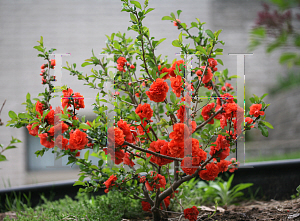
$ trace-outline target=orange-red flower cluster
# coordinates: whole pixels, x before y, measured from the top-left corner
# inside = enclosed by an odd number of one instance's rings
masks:
[[[161,155],[171,156],[171,154],[168,143],[167,141],[158,139],[159,140],[151,142],[150,147],[149,146],[148,150],[158,153],[163,154]],[[148,157],[151,157],[150,161],[160,166],[166,165],[167,164],[173,162],[173,161],[168,159],[156,156],[149,153],[146,153],[147,158]]]
[[[182,87],[183,83],[182,82],[182,77],[179,75],[175,76],[177,77],[171,77],[171,79],[170,77],[172,90],[178,98],[179,97],[181,96],[181,91],[185,90]]]
[[[213,70],[213,71],[217,71],[218,69],[216,67],[218,63],[217,62],[214,58],[210,58],[208,59],[209,65]]]
[[[152,171],[150,173],[150,177],[149,181],[146,181],[145,185],[148,191],[153,191],[154,189],[165,188],[166,184],[166,182],[165,177],[160,174],[156,173],[158,172]]]
[[[219,170],[218,166],[213,162],[210,163],[205,166],[206,170],[200,170],[199,173],[200,178],[204,180],[213,180],[218,176]]]
[[[123,57],[119,57],[117,60],[117,69],[122,72],[125,72],[124,65],[125,67],[125,63],[128,61]]]
[[[82,150],[87,145],[89,141],[87,137],[87,134],[83,132],[78,129],[74,130],[76,131],[71,131],[70,134],[69,145],[69,149]]]
[[[150,87],[149,91],[146,91],[146,95],[150,98],[149,99],[155,102],[163,102],[165,99],[167,95],[169,88],[168,84],[162,79],[161,78],[157,78]]]
[[[135,111],[135,113],[139,115],[139,116],[142,121],[145,117],[148,120],[150,120],[153,115],[153,110],[151,108],[150,104],[144,103],[146,104],[139,104]]]
[[[78,110],[80,109],[78,108],[85,108],[84,99],[84,98],[81,94],[77,92],[75,93],[72,92],[74,91],[70,88],[66,89],[68,90],[63,90],[62,105],[63,109],[65,106],[70,107],[73,105],[74,105],[75,109]]]
[[[192,175],[197,169],[200,166],[201,162],[205,161],[207,157],[207,153],[200,148],[199,142],[197,139],[193,138],[189,138],[185,141],[184,152],[186,156],[181,163],[181,167],[184,172],[189,175]]]
[[[190,221],[196,221],[197,219],[197,215],[198,217],[199,212],[196,206],[191,207],[193,208],[188,208],[184,210],[184,217]]]
[[[226,139],[226,136],[218,135],[217,139],[213,144],[217,145],[215,146],[211,146],[210,149],[210,155],[212,156],[218,153],[217,156],[218,157],[222,160],[224,160],[228,155],[229,157],[230,149],[230,144],[229,140]]]
[[[115,180],[116,182],[117,178],[115,175],[111,175],[109,179],[108,180],[104,182],[104,184],[106,187],[107,188],[103,191],[106,193],[110,192],[109,191],[109,189],[110,187],[115,185]]]
[[[255,116],[253,117],[257,117],[261,115],[264,115],[264,111],[261,111],[262,107],[262,104],[255,104],[251,105],[249,114]]]
[[[215,103],[209,103],[209,104],[203,107],[201,114],[202,116],[205,121],[209,119],[214,112],[212,109],[215,107]],[[210,124],[214,124],[214,119],[212,119],[207,123]]]
[[[225,86],[222,86],[221,90],[222,88],[222,91],[229,91],[234,89],[230,83],[225,83]]]
[[[202,78],[202,82],[205,84],[209,83],[212,80],[213,76],[211,69],[208,66],[205,73],[203,77],[202,77],[203,72],[205,70],[205,66],[202,66],[199,68],[203,69],[203,71],[201,70],[200,69],[196,71],[196,73],[198,76],[199,80],[201,80],[201,76]]]

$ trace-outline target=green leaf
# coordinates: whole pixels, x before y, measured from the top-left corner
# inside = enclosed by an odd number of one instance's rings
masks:
[[[92,165],[88,167],[91,169],[98,170],[98,167],[96,165]]]
[[[257,95],[253,94],[254,98],[256,103],[259,103],[260,99]]]
[[[8,146],[7,145],[6,150],[16,148],[18,147],[11,145],[13,146]]]
[[[297,54],[295,53],[289,52],[285,52],[287,53],[284,53],[280,56],[279,63],[282,64],[286,63],[290,60],[297,58]]]
[[[182,10],[177,10],[177,11],[178,19],[180,15],[182,11]]]
[[[185,23],[180,23],[181,27],[182,26],[185,30],[186,28],[187,27]]]
[[[176,100],[176,96],[174,92],[171,92],[170,97],[172,103],[175,104]]]
[[[166,109],[171,112],[171,109],[169,105],[170,104],[166,104]]]
[[[266,128],[267,127],[261,124],[260,125],[259,123],[258,128],[261,132],[263,136],[268,137],[268,129]]]
[[[79,129],[91,129],[91,128],[88,124],[84,123],[81,123]]]
[[[165,40],[167,39],[165,38],[163,38],[159,40],[156,44],[156,46],[157,46]]]
[[[205,49],[201,46],[197,46],[196,49],[202,53],[206,55],[207,55],[207,53]]]
[[[114,43],[114,48],[118,50],[120,49],[120,45],[116,40]],[[130,15],[131,15],[131,14],[130,13]],[[133,15],[133,14],[132,13],[132,15]]]
[[[198,25],[196,22],[195,22],[191,22],[191,27],[196,27],[197,29]]]
[[[212,31],[208,29],[204,31],[208,34],[207,35],[212,39],[215,39],[215,37]]]
[[[77,181],[72,185],[75,186],[80,185],[85,186],[85,183],[81,181]]]
[[[181,44],[182,42],[182,31],[179,35],[178,39]]]
[[[163,72],[165,73],[160,74],[159,78],[163,78],[164,76],[168,74],[168,72]]]
[[[26,100],[30,100],[30,95],[31,97],[30,93],[27,93],[26,98]]]
[[[223,61],[220,59],[216,59],[219,64],[223,65]]]
[[[259,99],[261,100],[269,94],[267,93],[266,93]]]
[[[25,113],[19,113],[18,116],[20,118],[32,119],[33,117],[32,118],[29,114]]]
[[[228,73],[228,69],[224,69],[226,70],[223,70],[223,74],[227,80]]]
[[[253,30],[249,33],[251,34],[257,36],[255,37],[265,38],[266,34],[265,28],[263,27],[257,27],[259,28],[251,29]]]
[[[17,114],[13,111],[9,111],[8,116],[9,114],[9,117],[13,119],[17,119],[18,118]]]
[[[147,9],[148,10],[144,13],[146,14],[154,10],[154,8],[151,8]]]
[[[87,160],[88,160],[89,154],[89,150],[85,152],[87,153],[84,154],[84,159]]]
[[[84,62],[84,64],[83,62],[81,66],[84,67],[88,65],[92,65],[94,63],[88,62]]]
[[[97,153],[93,152],[93,154],[92,152],[90,156],[96,157],[97,158],[102,159],[102,157]]]
[[[34,48],[41,52],[44,52],[44,49],[40,46],[36,46],[32,47]]]
[[[229,79],[238,78],[239,78],[241,77],[237,75],[233,75],[229,77]]]
[[[172,17],[168,16],[164,16],[163,18],[162,16],[162,20],[173,20]]]
[[[268,127],[272,129],[274,129],[274,128],[270,123],[265,121],[261,121],[261,123]]]
[[[176,47],[181,47],[179,40],[174,40],[173,42],[172,40],[172,45]]]
[[[1,154],[0,155],[0,163],[2,161],[6,161],[7,160],[5,156]]]
[[[130,1],[130,3],[134,4],[136,7],[142,10],[141,4],[137,1]]]
[[[176,18],[174,13],[172,13],[174,12],[170,13],[171,17],[175,20]]]

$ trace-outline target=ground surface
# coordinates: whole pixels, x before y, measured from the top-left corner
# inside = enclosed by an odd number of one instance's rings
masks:
[[[222,208],[218,208],[218,210],[211,218],[207,218],[213,214],[213,207],[201,207],[200,214],[199,212],[198,220],[215,221],[225,221],[230,220],[235,221],[253,221],[276,220],[281,221],[300,220],[300,199],[296,199],[294,200],[278,201],[272,200],[267,202],[263,201],[254,201],[241,203],[239,206],[230,206],[226,209]],[[8,215],[12,218],[16,218],[15,212],[8,212],[6,213],[0,214],[0,221],[2,221],[5,216]],[[178,220],[179,216],[178,215],[176,219],[174,214],[173,218],[169,218],[169,220]],[[124,219],[121,221],[143,221],[141,220],[130,220]],[[142,220],[151,220],[151,217],[148,217]],[[181,218],[182,221],[186,219]]]
[[[241,203],[239,206],[230,206],[226,209],[222,208],[218,208],[218,212],[210,218],[207,217],[213,215],[213,211],[212,207],[202,207],[198,217],[198,221],[203,220],[210,221],[214,220],[215,221],[253,221],[276,220],[281,221],[300,220],[300,199],[294,200],[278,201],[272,200],[267,202],[263,201],[254,201]],[[178,220],[179,216],[176,218],[169,218],[169,220]],[[150,216],[147,220],[151,220]],[[141,221],[140,219],[135,221]],[[124,219],[123,221],[128,221]],[[183,221],[184,219],[180,219]]]

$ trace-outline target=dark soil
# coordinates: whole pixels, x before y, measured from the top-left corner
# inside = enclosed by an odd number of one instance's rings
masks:
[[[272,200],[267,202],[265,201],[254,201],[244,202],[237,206],[232,205],[227,208],[218,207],[216,212],[214,215],[214,207],[199,207],[198,221],[202,220],[211,221],[262,221],[266,220],[285,221],[300,220],[300,199],[293,199],[295,200],[278,201]],[[16,214],[13,212],[9,212],[0,214],[0,221],[2,221],[5,216],[8,215],[12,218],[16,218]],[[168,220],[171,221],[179,220],[181,215],[173,212]],[[124,219],[121,221],[143,221],[142,219],[138,219],[132,220]],[[151,220],[151,217],[147,217],[143,219],[143,220]],[[181,221],[187,220],[181,217]]]
[[[214,215],[214,207],[203,207],[199,207],[198,221],[202,220],[209,221],[265,221],[270,220],[281,221],[285,221],[300,220],[300,199],[296,199],[294,200],[278,201],[272,200],[267,202],[265,201],[254,201],[244,202],[237,206],[232,205],[227,208],[218,208],[218,210]],[[179,220],[180,216],[179,214],[174,214],[167,220]],[[142,220],[151,220],[151,217],[149,217]],[[181,221],[186,220],[182,217]],[[130,220],[123,219],[123,221],[128,221]],[[141,219],[139,220],[133,220],[136,221],[142,221]]]

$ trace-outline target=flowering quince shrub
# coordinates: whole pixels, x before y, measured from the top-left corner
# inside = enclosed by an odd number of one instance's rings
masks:
[[[79,180],[74,184],[84,186],[81,191],[92,192],[104,187],[106,193],[113,190],[121,192],[131,198],[140,200],[144,211],[152,213],[154,220],[167,219],[169,203],[179,203],[176,197],[177,190],[181,184],[199,176],[203,180],[213,180],[221,173],[228,171],[233,172],[239,167],[236,159],[227,160],[228,155],[235,150],[235,144],[245,131],[257,127],[267,136],[268,128],[273,126],[265,121],[265,111],[268,105],[263,102],[264,94],[261,98],[255,95],[250,99],[253,104],[244,119],[244,110],[237,105],[233,87],[228,81],[237,76],[228,76],[228,70],[218,71],[219,65],[223,65],[222,60],[215,57],[222,54],[222,49],[214,48],[218,44],[225,44],[218,39],[221,30],[214,33],[210,30],[203,31],[203,23],[198,19],[189,26],[179,20],[181,11],[177,10],[177,19],[174,13],[161,19],[171,21],[181,34],[171,44],[181,49],[182,58],[171,62],[156,55],[155,50],[164,39],[157,40],[151,36],[148,28],[143,25],[144,17],[154,9],[148,7],[148,0],[142,5],[136,1],[123,0],[123,11],[129,13],[132,25],[127,29],[138,33],[136,39],[127,38],[125,34],[114,33],[107,37],[106,47],[101,54],[113,54],[113,59],[96,58],[95,53],[80,66],[94,65],[91,75],[85,75],[76,69],[76,64],[67,63],[66,70],[90,87],[99,91],[92,109],[97,116],[91,123],[77,113],[85,106],[83,95],[66,86],[54,87],[55,76],[50,73],[55,67],[55,60],[50,60],[50,55],[55,49],[45,50],[42,37],[35,49],[40,52],[38,56],[45,59],[45,63],[41,67],[42,84],[46,86],[45,92],[39,94],[42,99],[34,98],[35,102],[31,102],[30,93],[26,97],[26,113],[14,114],[8,125],[19,128],[26,126],[30,135],[38,137],[44,148],[36,152],[37,156],[41,156],[49,149],[59,157],[68,156],[69,164],[77,163],[81,170]],[[190,208],[183,208],[182,216],[190,220],[196,220],[199,213],[197,206]],[[108,112],[108,104],[114,104],[114,125],[109,125]],[[51,99],[57,97],[57,92],[62,93],[61,106],[52,107],[50,103]],[[185,56],[191,54],[196,57],[196,65],[189,69],[189,64]],[[104,84],[111,80],[115,91],[107,91]],[[115,76],[109,69],[108,61],[115,61]],[[98,165],[93,165],[89,159],[90,155],[99,158]],[[82,149],[89,149],[82,159],[78,157]],[[208,99],[200,99],[200,90],[205,91]],[[183,38],[193,41],[193,44],[185,44]],[[137,68],[137,60],[141,61],[140,69]],[[85,181],[85,177],[90,177],[92,181]],[[195,29],[198,35],[191,34]]]

